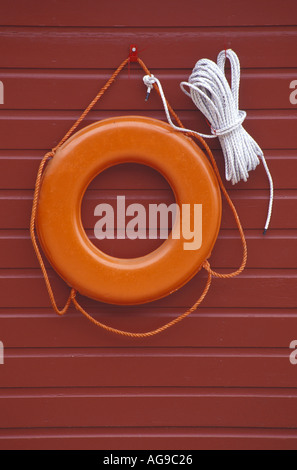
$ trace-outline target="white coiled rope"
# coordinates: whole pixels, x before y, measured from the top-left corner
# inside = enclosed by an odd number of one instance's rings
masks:
[[[218,55],[217,64],[208,59],[198,60],[187,82],[181,82],[180,86],[183,92],[191,98],[196,106],[204,115],[210,123],[212,135],[202,134],[192,130],[178,127],[172,122],[163,89],[159,80],[154,75],[147,75],[142,79],[147,87],[147,100],[155,82],[158,86],[168,122],[176,130],[183,132],[192,132],[204,138],[219,138],[225,161],[225,171],[226,179],[234,184],[238,183],[240,180],[247,181],[250,171],[254,170],[259,164],[261,159],[268,177],[270,186],[270,198],[267,219],[265,225],[264,234],[268,229],[272,213],[273,199],[273,181],[262,150],[256,142],[247,132],[242,125],[246,117],[246,112],[239,109],[240,62],[235,52],[230,49],[222,52]],[[225,64],[227,57],[231,65],[231,89],[225,74]]]

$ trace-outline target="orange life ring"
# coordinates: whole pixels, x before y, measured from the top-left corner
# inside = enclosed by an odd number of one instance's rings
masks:
[[[37,211],[37,229],[41,245],[52,266],[69,285],[85,296],[111,304],[137,304],[149,302],[165,296],[180,288],[196,274],[205,260],[209,257],[219,232],[221,220],[221,196],[218,181],[208,160],[202,151],[190,138],[175,131],[166,123],[146,117],[129,116],[107,119],[86,127],[67,140],[58,150],[44,172]],[[177,204],[203,204],[203,218],[202,243],[200,250],[190,251],[184,250],[185,238],[173,239],[171,234],[158,249],[142,257],[129,259],[115,258],[104,253],[94,246],[86,235],[81,219],[81,204],[85,191],[92,180],[101,172],[111,166],[127,162],[134,162],[150,166],[158,171],[167,179],[173,190]]]

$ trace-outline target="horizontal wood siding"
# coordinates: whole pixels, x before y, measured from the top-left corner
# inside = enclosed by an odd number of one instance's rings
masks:
[[[214,4],[201,7],[199,3],[188,0],[181,6],[179,0],[171,0],[170,4],[162,4],[157,0],[150,0],[150,7],[144,14],[142,6],[137,0],[128,0],[124,2],[113,3],[107,0],[100,0],[100,3],[92,0],[86,0],[83,8],[78,8],[78,4],[70,0],[66,0],[63,8],[58,0],[51,0],[45,8],[38,0],[29,0],[25,8],[21,8],[23,3],[19,0],[13,4],[5,0],[2,9],[3,18],[0,23],[4,25],[49,26],[71,26],[90,27],[97,26],[106,28],[112,26],[119,28],[124,26],[133,27],[139,26],[144,27],[156,26],[160,27],[179,26],[177,27],[215,26],[278,25],[292,25],[295,4],[294,0],[283,0],[281,9],[278,0],[263,0],[251,6],[247,4],[242,5],[236,0],[225,0],[224,4],[220,3],[215,3],[215,15],[214,11]]]
[[[57,1],[2,1],[0,25],[0,79],[4,87],[4,103],[0,105],[0,338],[4,345],[4,364],[0,366],[0,449],[297,449],[297,370],[289,361],[290,343],[297,338],[296,288],[297,284],[297,105],[290,101],[291,83],[297,79],[297,0],[269,0],[242,2],[231,0],[201,3],[194,0],[152,1],[145,7],[138,1]],[[268,180],[261,164],[251,175],[247,183],[226,186],[242,220],[248,244],[248,265],[243,274],[232,280],[213,279],[210,291],[201,308],[181,323],[162,334],[145,340],[135,340],[113,335],[95,327],[71,307],[67,315],[60,318],[52,311],[42,275],[29,237],[29,224],[36,173],[42,155],[58,142],[127,54],[131,43],[138,44],[143,59],[152,72],[161,79],[167,97],[185,126],[209,133],[209,127],[191,101],[180,91],[179,82],[187,79],[197,60],[206,57],[214,60],[222,49],[230,47],[238,53],[242,67],[240,107],[249,113],[244,125],[264,150],[275,184],[275,200],[271,228],[265,237],[262,233],[268,205]],[[94,207],[102,201],[115,205],[117,195],[125,195],[127,202],[157,203],[174,201],[173,193],[164,179],[154,171],[139,165],[127,164],[110,169],[95,179],[86,192],[82,207],[83,224],[92,243],[114,256],[128,257],[144,255],[156,248],[162,240],[107,240],[100,242],[94,238]],[[184,287],[167,298],[135,307],[118,307],[101,303],[79,296],[81,303],[97,319],[116,328],[142,332],[156,328],[181,314],[198,298],[206,282],[206,274],[200,273]],[[164,110],[155,92],[146,104],[142,72],[136,64],[130,64],[84,122],[83,126],[102,119],[122,115],[143,115],[165,120]],[[222,272],[234,270],[241,262],[241,245],[234,220],[224,200],[221,232],[211,258],[211,265]],[[64,304],[70,290],[46,262],[58,304]],[[224,180],[224,164],[219,142],[213,139],[210,144]]]

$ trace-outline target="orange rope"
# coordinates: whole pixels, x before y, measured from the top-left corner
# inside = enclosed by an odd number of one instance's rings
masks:
[[[70,137],[87,115],[92,109],[107,90],[122,70],[129,62],[129,58],[126,58],[115,71],[106,83],[95,97],[90,103],[77,120],[61,140],[57,146],[51,150],[54,152]]]
[[[129,57],[122,62],[96,96],[61,140],[53,149],[44,156],[40,164],[36,180],[32,209],[30,225],[30,233],[34,249],[38,259],[44,278],[52,306],[55,312],[59,315],[64,315],[72,302],[77,310],[81,313],[94,324],[110,332],[120,335],[135,338],[143,338],[155,335],[165,330],[181,321],[197,309],[207,295],[212,281],[212,277],[227,278],[231,278],[237,276],[244,270],[247,260],[247,246],[244,234],[238,214],[227,192],[222,180],[215,160],[209,147],[202,137],[189,133],[187,134],[197,138],[204,147],[210,159],[212,164],[222,191],[225,196],[234,216],[240,235],[243,247],[243,257],[241,265],[237,271],[227,274],[221,274],[212,270],[208,261],[204,262],[202,267],[206,270],[208,274],[206,284],[202,293],[198,300],[185,312],[173,320],[162,326],[152,331],[141,333],[136,333],[120,330],[101,323],[88,314],[78,302],[76,298],[77,291],[73,288],[71,290],[65,305],[62,309],[58,308],[44,262],[36,239],[35,230],[36,216],[43,171],[49,159],[53,158],[56,152],[68,139],[107,90],[125,66],[131,61]],[[167,103],[169,111],[180,127],[184,127],[181,121],[168,102]],[[147,75],[151,75],[149,70],[141,59],[138,58],[137,61]],[[158,86],[155,83],[154,87],[159,94]]]
[[[241,264],[239,268],[235,271],[231,273],[224,274],[213,271],[210,267],[209,262],[205,269],[213,276],[219,278],[232,278],[237,276],[242,273],[246,266],[247,262],[247,245],[244,233],[238,214],[234,205],[225,187],[220,175],[216,162],[210,149],[206,142],[203,141],[203,144],[211,161],[220,186],[223,193],[227,201],[235,219],[236,224],[239,231],[243,249],[243,255]]]
[[[240,235],[243,248],[243,256],[241,265],[239,269],[232,273],[225,274],[221,274],[211,270],[209,263],[208,263],[203,267],[215,277],[222,278],[231,278],[236,276],[240,274],[245,268],[247,261],[247,246],[242,226],[238,215],[235,207],[225,187],[215,160],[212,153],[210,148],[206,142],[202,137],[195,133],[186,133],[186,134],[196,138],[204,147],[209,157],[215,172],[221,189],[233,213]],[[184,128],[184,126],[175,112],[170,105],[166,99],[167,106],[170,113],[174,118],[180,127]],[[149,70],[141,59],[138,58],[138,62],[144,71],[147,75],[151,75]],[[156,83],[153,83],[154,88],[161,97],[159,89]]]
[[[206,296],[210,287],[212,279],[211,273],[208,273],[207,281],[204,289],[201,295],[194,305],[185,312],[173,320],[162,326],[154,330],[147,332],[142,333],[138,333],[120,330],[109,326],[102,323],[94,319],[91,315],[87,313],[77,301],[74,295],[72,299],[76,309],[81,313],[94,324],[110,332],[123,336],[134,338],[144,338],[148,337],[153,336],[164,331],[170,327],[178,323],[195,311],[202,302]]]
[[[35,233],[35,225],[37,208],[40,191],[41,183],[42,176],[44,168],[48,160],[54,156],[54,152],[52,151],[46,154],[43,158],[39,167],[35,187],[32,210],[30,226],[30,232],[32,243],[40,265],[43,274],[50,299],[53,308],[58,315],[62,315],[66,313],[70,305],[72,298],[72,290],[63,309],[60,310],[57,306],[53,292],[43,259],[38,246]]]

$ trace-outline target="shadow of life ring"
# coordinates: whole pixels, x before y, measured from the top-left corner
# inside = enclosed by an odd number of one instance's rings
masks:
[[[37,229],[40,242],[46,256],[57,273],[73,288],[83,295],[105,303],[127,305],[146,303],[164,297],[180,288],[192,278],[201,268],[204,261],[209,258],[220,229],[222,206],[220,188],[214,172],[206,156],[190,138],[173,130],[167,123],[146,117],[134,116],[107,119],[88,126],[76,133],[61,146],[47,166],[43,175],[37,211]],[[142,257],[127,259],[116,258],[106,254],[92,244],[83,227],[81,217],[81,207],[83,196],[90,183],[99,173],[112,166],[127,162],[133,162],[149,166],[161,173],[169,183],[173,191],[177,205],[181,208],[185,204],[190,205],[192,217],[194,205],[202,204],[202,242],[200,248],[195,250],[184,250],[184,243],[190,241],[185,239],[176,219],[170,234],[163,244],[154,251]],[[180,229],[180,238],[174,238],[173,234],[176,229]]]

